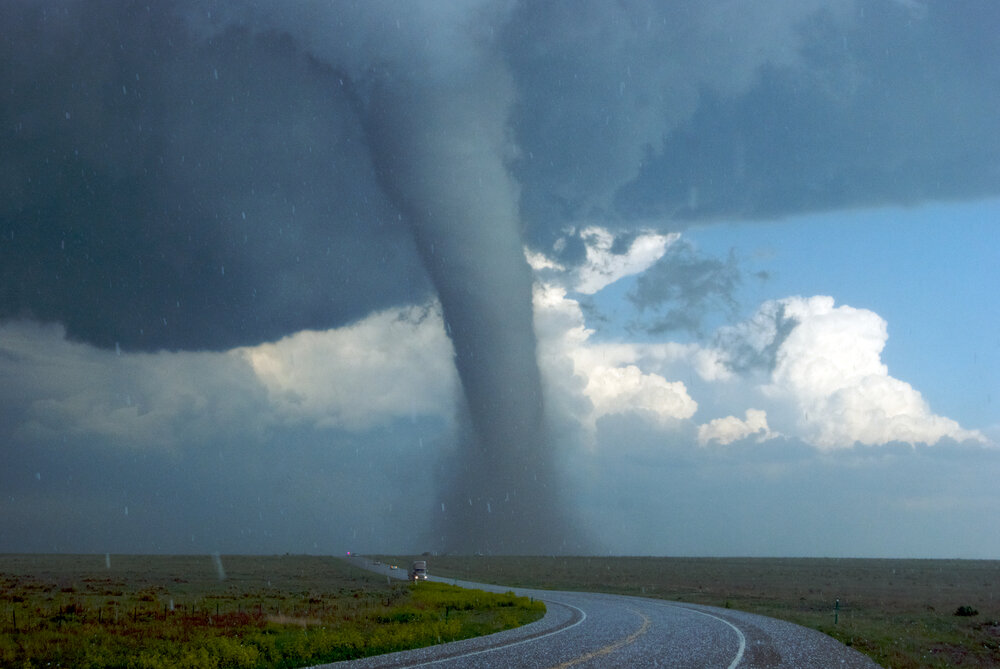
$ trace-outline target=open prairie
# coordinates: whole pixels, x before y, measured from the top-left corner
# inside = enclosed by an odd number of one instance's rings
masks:
[[[107,667],[296,667],[417,647],[508,629],[543,616],[544,606],[527,598],[456,588],[447,584],[390,582],[336,558],[315,556],[204,556],[0,555],[0,667],[28,666]]]
[[[740,609],[783,619],[822,631],[869,655],[883,666],[897,668],[934,667],[1000,667],[1000,561],[861,559],[782,559],[600,557],[474,557],[438,556],[428,559],[429,571],[434,575],[519,586],[566,590],[587,590],[636,595]]]

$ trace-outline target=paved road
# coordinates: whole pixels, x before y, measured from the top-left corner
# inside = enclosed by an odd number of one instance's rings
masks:
[[[517,588],[514,592],[544,600],[549,613],[537,623],[494,635],[426,648],[322,666],[327,667],[373,668],[418,667],[448,668],[505,667],[558,669],[600,667],[634,667],[750,669],[778,668],[789,669],[871,669],[879,667],[865,656],[816,631],[766,617],[730,610],[643,598],[590,593],[546,591]],[[508,588],[438,578],[451,584],[505,592]],[[405,578],[406,570],[382,570],[389,577]],[[358,558],[354,563],[376,569]]]

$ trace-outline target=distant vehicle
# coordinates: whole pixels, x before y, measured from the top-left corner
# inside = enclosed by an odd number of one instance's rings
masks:
[[[394,570],[399,568],[396,566],[398,565],[393,564],[391,566],[390,564],[390,569]]]
[[[410,568],[408,576],[410,581],[428,580],[426,561],[419,560],[413,562]]]

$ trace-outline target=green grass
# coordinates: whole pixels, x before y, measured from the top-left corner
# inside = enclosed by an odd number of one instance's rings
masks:
[[[505,585],[551,589],[597,591],[653,597],[738,609],[782,619],[819,630],[868,655],[882,666],[895,668],[1000,667],[1000,561],[933,560],[666,558],[603,557],[474,557],[440,556],[428,559],[432,574]],[[979,612],[976,616],[955,616],[958,607],[969,607]],[[836,624],[834,606],[838,598],[841,602]],[[408,558],[387,558],[404,564]]]
[[[210,556],[111,556],[109,565],[104,556],[0,555],[0,667],[118,667],[141,668],[174,667],[294,667],[378,654],[492,633],[530,622],[544,616],[544,605],[523,598],[427,582],[416,584],[392,582],[334,558],[309,556],[225,556],[220,559],[225,579]]]

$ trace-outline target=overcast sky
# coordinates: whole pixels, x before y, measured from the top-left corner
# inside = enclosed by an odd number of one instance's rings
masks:
[[[1000,10],[991,2],[773,0],[753,3],[531,2],[164,2],[146,7],[124,2],[13,0],[0,13],[0,552],[397,552],[435,550],[700,555],[1000,558],[1000,418],[1000,314],[995,295],[1000,279]]]

